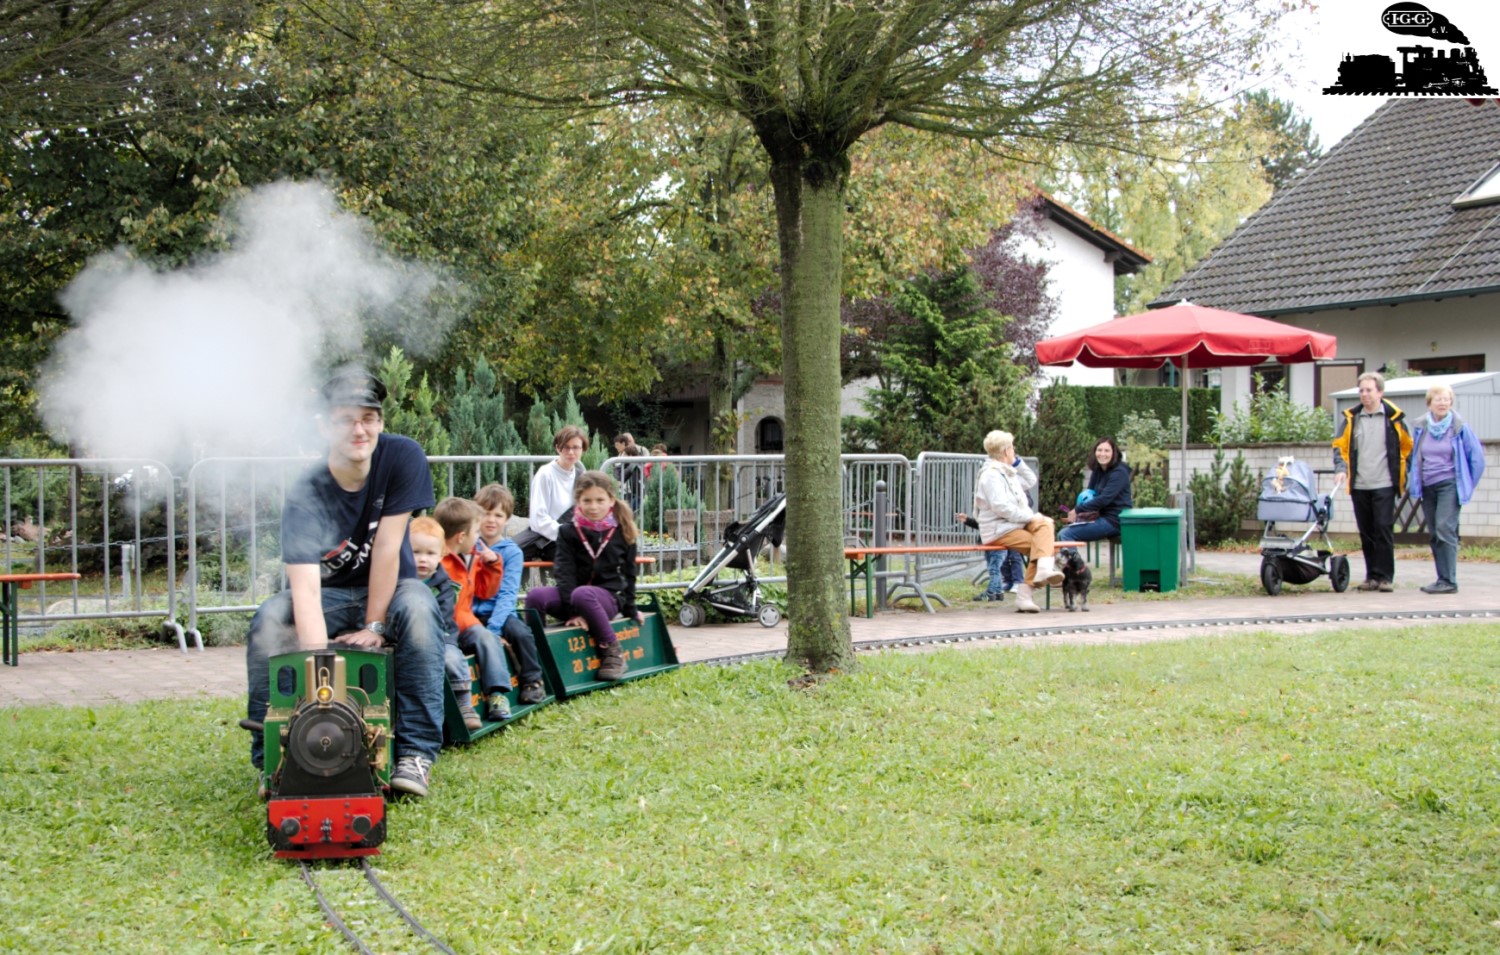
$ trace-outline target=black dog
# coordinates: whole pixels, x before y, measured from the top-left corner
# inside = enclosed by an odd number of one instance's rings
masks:
[[[1077,610],[1088,612],[1087,602],[1092,580],[1092,573],[1079,547],[1068,547],[1057,558],[1058,564],[1064,576],[1062,587],[1065,608],[1071,612]]]

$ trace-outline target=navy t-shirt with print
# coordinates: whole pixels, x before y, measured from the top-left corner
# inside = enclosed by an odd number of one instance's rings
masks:
[[[423,449],[413,440],[403,436],[387,434],[378,437],[367,480],[361,489],[351,492],[339,487],[325,461],[318,463],[288,488],[282,518],[282,553],[285,564],[319,564],[324,587],[368,587],[370,556],[374,535],[381,517],[433,507],[435,500],[430,470]],[[404,539],[400,551],[400,579],[417,577],[409,538]]]

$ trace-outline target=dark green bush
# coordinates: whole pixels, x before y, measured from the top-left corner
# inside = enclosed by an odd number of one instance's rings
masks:
[[[1218,449],[1209,473],[1196,472],[1189,481],[1189,489],[1193,495],[1197,540],[1201,543],[1213,543],[1231,539],[1237,535],[1243,522],[1254,513],[1260,480],[1250,469],[1243,456],[1238,453],[1232,463],[1226,464],[1224,450]]]

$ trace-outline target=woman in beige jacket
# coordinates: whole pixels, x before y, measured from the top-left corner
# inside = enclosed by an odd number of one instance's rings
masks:
[[[1017,609],[1021,612],[1039,612],[1033,596],[1035,586],[1061,585],[1063,574],[1056,569],[1053,556],[1055,529],[1053,519],[1033,511],[1025,492],[1037,484],[1037,476],[1016,454],[1013,434],[996,429],[985,436],[984,447],[990,458],[981,469],[976,483],[974,515],[978,521],[981,540],[987,544],[999,543],[1010,549],[1028,552],[1030,559],[1026,571],[1025,582],[1017,588]]]

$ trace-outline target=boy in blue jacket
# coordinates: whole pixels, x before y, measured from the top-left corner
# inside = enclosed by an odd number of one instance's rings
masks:
[[[524,558],[520,547],[506,535],[506,528],[514,510],[514,496],[505,486],[494,483],[481,487],[473,500],[484,511],[474,552],[489,571],[499,571],[500,583],[492,599],[476,598],[473,605],[474,614],[510,646],[516,655],[520,684],[518,702],[528,705],[541,702],[547,697],[533,633],[517,612]]]

